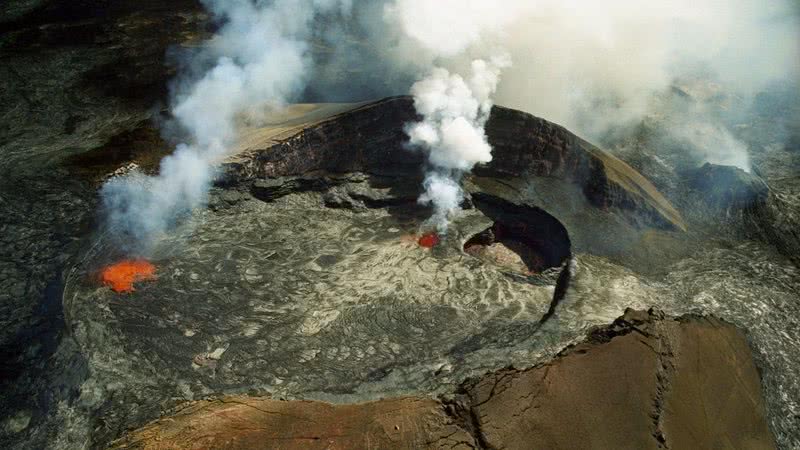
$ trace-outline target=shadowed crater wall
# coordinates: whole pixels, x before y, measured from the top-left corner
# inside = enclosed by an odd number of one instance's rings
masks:
[[[470,238],[464,245],[464,250],[470,253],[480,251],[481,247],[489,247],[495,244],[502,244],[520,257],[530,272],[539,273],[547,269],[562,266],[571,256],[571,245],[567,230],[557,219],[540,208],[524,205],[518,205],[494,196],[476,192],[472,197],[475,207],[495,221],[492,226]]]

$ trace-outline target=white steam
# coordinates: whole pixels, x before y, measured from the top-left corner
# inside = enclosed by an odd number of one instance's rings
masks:
[[[667,118],[668,137],[672,146],[677,146],[689,152],[692,157],[692,161],[699,165],[706,162],[719,165],[734,166],[747,172],[751,171],[751,162],[747,145],[738,139],[722,124],[714,119],[712,115],[705,112],[703,108],[693,105],[687,110],[671,111]]]
[[[171,106],[175,122],[186,134],[173,155],[164,160],[156,178],[139,174],[107,183],[102,192],[110,226],[144,244],[168,229],[180,214],[204,203],[214,172],[213,167],[236,142],[241,121],[258,122],[267,110],[297,99],[309,85],[324,100],[326,92],[344,94],[338,101],[351,101],[404,92],[417,80],[412,93],[423,122],[409,126],[412,142],[429,152],[431,172],[425,181],[426,194],[422,199],[436,206],[438,221],[456,209],[462,192],[457,187],[464,172],[492,157],[483,129],[492,100],[510,107],[521,109],[559,123],[593,140],[641,122],[643,117],[663,118],[677,140],[691,140],[693,155],[708,161],[728,162],[749,170],[746,146],[733,137],[722,114],[693,114],[690,121],[677,109],[661,109],[655,98],[669,91],[679,79],[712,80],[747,105],[747,99],[773,81],[797,83],[800,72],[800,7],[795,0],[650,0],[645,7],[635,0],[233,0],[202,0],[223,25],[192,66],[199,75],[177,85]],[[311,39],[322,41],[313,51],[327,57],[312,59]],[[500,72],[509,60],[516,62],[498,83]],[[198,71],[196,65],[209,61],[213,64]]]
[[[505,26],[518,18],[520,13],[533,8],[534,2],[517,0],[502,2],[483,0],[396,0],[396,2],[388,4],[385,9],[385,18],[390,21],[396,21],[400,24],[405,35],[416,41],[435,56],[453,57],[458,55],[487,36],[501,33]]]
[[[153,178],[137,173],[127,177],[112,180],[102,188],[102,198],[108,214],[108,224],[113,231],[133,240],[132,245],[140,251],[169,228],[180,215],[204,203],[214,175],[213,167],[236,142],[238,125],[241,120],[259,121],[266,108],[279,107],[299,95],[310,77],[311,58],[308,42],[312,35],[312,22],[318,14],[332,12],[346,13],[351,6],[349,0],[278,0],[271,2],[244,0],[203,0],[204,4],[224,25],[198,60],[212,59],[217,62],[198,79],[187,81],[178,86],[173,102],[172,113],[179,127],[186,133],[186,137],[173,154],[162,161],[159,174]]]
[[[463,174],[471,170],[476,164],[491,162],[491,149],[484,131],[492,106],[491,97],[497,86],[501,69],[511,64],[506,57],[497,57],[490,61],[473,60],[471,76],[467,80],[442,68],[437,68],[426,78],[414,84],[411,89],[416,110],[422,117],[422,121],[410,124],[405,128],[412,146],[421,148],[428,152],[428,160],[431,167],[424,182],[425,192],[419,200],[424,204],[431,204],[434,209],[433,221],[441,233],[446,231],[448,216],[458,209],[463,196],[459,183]]]
[[[498,86],[495,101],[505,106],[520,109],[561,124],[595,141],[605,136],[611,130],[634,125],[646,117],[658,117],[676,111],[663,111],[653,101],[653,97],[670,91],[676,80],[691,78],[720,84],[725,92],[741,97],[743,109],[754,95],[774,81],[796,83],[800,80],[800,4],[789,0],[651,0],[645,6],[634,0],[512,0],[496,1],[474,0],[395,0],[388,3],[383,16],[387,26],[372,31],[371,39],[380,44],[380,51],[394,71],[427,72],[435,65],[460,73],[474,59],[494,54],[494,48],[508,51],[515,66],[503,73],[503,82]],[[746,145],[736,140],[724,121],[710,114],[695,114],[691,123],[705,129],[704,135],[717,134],[702,148],[697,142],[695,156],[731,161],[747,171],[749,164],[741,154]],[[691,130],[680,126],[680,117],[667,117],[665,121],[679,126],[673,130],[677,139],[683,139]]]
[[[488,100],[496,90],[495,101],[553,120],[591,139],[600,140],[616,130],[631,128],[647,117],[656,119],[672,136],[673,141],[693,143],[684,147],[692,159],[735,165],[750,171],[747,146],[735,138],[719,114],[697,112],[706,107],[700,104],[690,117],[657,101],[681,79],[701,79],[724,85],[725,90],[746,99],[776,79],[796,81],[800,66],[800,29],[797,6],[786,0],[765,3],[755,0],[653,0],[645,7],[633,0],[506,0],[501,2],[484,0],[394,0],[387,3],[382,14],[386,26],[366,30],[393,71],[431,74],[411,89],[423,122],[407,128],[412,142],[428,150],[432,169],[426,180],[423,201],[433,203],[440,228],[446,224],[446,216],[457,209],[461,191],[453,192],[462,174],[478,162],[486,161],[490,149],[483,133],[484,118],[479,120],[469,96],[479,102]],[[472,61],[500,54],[507,54],[515,61],[514,68],[503,72],[503,83],[489,83],[491,91],[480,93],[455,73],[466,73]],[[495,78],[499,71],[489,71]]]
[[[427,151],[430,168],[423,184],[425,191],[418,201],[434,206],[434,214],[431,220],[441,234],[446,232],[449,217],[458,210],[463,194],[460,184],[462,176],[477,164],[492,161],[491,147],[485,134],[484,127],[493,106],[492,97],[498,87],[501,71],[511,65],[510,56],[500,47],[480,51],[490,57],[471,60],[469,78],[436,66],[426,78],[416,82],[411,88],[417,113],[422,117],[422,121],[407,125],[406,129],[411,145]],[[495,1],[483,0],[398,0],[385,8],[384,15],[386,20],[399,23],[405,37],[423,48],[431,58],[457,58],[480,42],[486,36],[498,33],[515,18],[517,8],[526,3],[516,2],[508,7],[498,7]]]

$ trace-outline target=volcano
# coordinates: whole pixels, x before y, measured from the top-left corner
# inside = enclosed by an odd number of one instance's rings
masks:
[[[757,118],[735,117],[753,152],[753,173],[691,163],[679,147],[665,153],[658,118],[647,121],[621,150],[611,135],[601,143],[613,154],[564,127],[522,111],[496,105],[485,127],[494,159],[463,176],[464,209],[452,221],[446,238],[419,235],[432,213],[418,203],[426,167],[425,154],[408,150],[404,125],[417,119],[412,97],[392,97],[362,103],[294,105],[282,117],[256,124],[243,116],[241,139],[214,171],[220,175],[201,206],[159,241],[158,260],[124,259],[97,226],[98,182],[137,165],[145,174],[157,170],[159,157],[172,149],[161,111],[175,67],[165,67],[165,48],[194,53],[206,34],[219,28],[197,2],[10,1],[3,15],[0,157],[0,266],[1,448],[286,448],[583,448],[711,448],[720,443],[743,443],[761,449],[800,447],[798,330],[800,279],[800,169],[798,89],[778,93]],[[393,89],[327,96],[311,92],[298,101],[352,101],[406,92]],[[339,71],[348,89],[358,84]],[[314,44],[310,53],[330,48]]]
[[[432,400],[417,423],[426,428],[441,417],[428,411],[453,411],[456,432],[471,408],[492,404],[491,421],[510,424],[506,435],[490,437],[491,425],[476,425],[488,443],[525,438],[524,428],[547,418],[546,429],[560,430],[559,414],[525,414],[520,422],[508,421],[520,398],[544,399],[546,412],[585,402],[611,405],[615,396],[631,401],[625,407],[583,411],[579,414],[613,421],[602,432],[589,428],[581,433],[615,442],[632,435],[645,448],[663,391],[688,409],[670,415],[672,439],[734,435],[737,422],[727,415],[716,424],[714,434],[688,426],[702,420],[691,408],[696,379],[710,379],[734,394],[736,408],[714,407],[715,417],[730,410],[747,420],[749,437],[763,443],[771,440],[762,410],[781,407],[780,395],[762,397],[757,375],[740,384],[727,384],[743,366],[753,374],[749,347],[732,326],[689,314],[696,310],[739,318],[757,343],[781,355],[792,343],[770,340],[767,328],[781,325],[748,306],[766,299],[793,308],[791,265],[770,264],[777,256],[763,247],[718,246],[716,239],[704,239],[704,222],[684,219],[678,208],[634,168],[560,127],[526,113],[496,106],[486,127],[496,158],[465,176],[463,209],[451,219],[447,240],[425,228],[431,210],[419,204],[425,160],[404,148],[403,124],[415,115],[411,98],[400,97],[335,109],[332,116],[310,120],[277,137],[268,130],[254,130],[241,149],[222,163],[219,178],[194,229],[183,228],[161,238],[159,250],[171,255],[155,264],[141,259],[122,260],[101,270],[100,281],[111,289],[97,289],[95,261],[108,260],[116,251],[102,236],[75,259],[89,262],[71,269],[63,294],[64,314],[79,350],[90,360],[92,377],[123,399],[109,416],[103,406],[87,411],[87,417],[101,417],[113,426],[98,429],[96,439],[106,445],[121,436],[122,429],[138,427],[160,417],[177,390],[201,401],[207,393],[238,394],[247,385],[253,395],[350,403],[375,402],[365,410],[343,405],[354,416],[316,414],[332,407],[310,402],[280,404],[318,422],[340,419],[361,431],[363,418],[393,407],[395,393],[409,399],[410,408],[427,396],[455,395],[459,403],[442,405]],[[679,342],[652,338],[664,323],[696,321],[677,350],[653,352]],[[499,395],[493,388],[507,366],[543,368],[520,373],[514,396]],[[667,313],[648,312],[614,321],[631,304],[657,306]],[[778,271],[780,283],[755,284],[753,270]],[[187,429],[205,429],[206,415],[186,413]],[[160,280],[135,293],[137,302],[120,302],[118,296],[156,278]],[[789,386],[794,367],[766,374]],[[715,357],[717,345],[729,352],[732,335],[737,336],[734,356]],[[600,379],[572,363],[580,360],[600,371]],[[702,367],[679,366],[674,361],[695,361],[702,350]],[[233,428],[220,424],[219,439],[232,438]],[[401,431],[414,424],[393,421],[387,430]],[[302,431],[305,421],[289,421],[288,430]],[[117,369],[136,355],[148,361]],[[596,350],[568,349],[582,340]],[[565,444],[543,443],[541,448],[572,448]],[[652,321],[649,337],[636,332]],[[547,384],[535,381],[549,371]],[[562,349],[568,357],[552,359]],[[327,433],[327,424],[313,433]],[[630,429],[614,425],[636,423]]]

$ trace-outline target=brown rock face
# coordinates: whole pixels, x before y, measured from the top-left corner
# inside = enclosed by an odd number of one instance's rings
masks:
[[[679,334],[673,329],[676,338],[672,338],[674,361],[674,371],[670,380],[670,389],[664,394],[662,430],[671,448],[742,448],[751,449],[774,448],[773,441],[764,424],[764,409],[758,384],[758,375],[743,341],[741,333],[731,327],[717,328],[714,320],[689,322],[682,325]]]
[[[491,448],[527,449],[532,448],[594,448],[598,449],[625,448],[636,449],[657,448],[657,442],[653,437],[653,420],[650,416],[653,400],[657,394],[654,371],[658,364],[657,355],[639,341],[640,337],[635,334],[628,334],[587,352],[581,347],[555,364],[524,372],[506,371],[489,375],[468,390],[474,413],[478,420],[486,443]]]
[[[431,399],[402,398],[356,405],[333,405],[317,402],[291,402],[268,399],[231,398],[214,401],[193,403],[171,418],[159,421],[139,431],[118,447],[157,449],[246,449],[264,448],[277,449],[394,449],[417,448],[465,449],[476,448],[472,436],[455,424],[453,419],[445,414],[441,404]]]
[[[549,363],[526,370],[505,369],[465,383],[450,400],[400,398],[362,404],[334,405],[318,402],[235,397],[191,403],[172,416],[155,422],[115,443],[115,448],[174,449],[216,448],[345,449],[417,449],[421,448],[554,449],[775,449],[773,438],[766,424],[759,377],[742,332],[714,318],[688,317],[670,320],[659,313],[629,311],[611,325],[594,331],[584,343],[567,349]]]
[[[767,427],[759,377],[743,334],[736,329],[714,318],[665,319],[659,315],[629,311],[609,328],[596,331],[587,342],[565,351],[559,359],[544,366],[524,371],[507,370],[489,375],[465,389],[487,448],[524,449],[536,448],[629,449],[667,448],[680,449],[724,448],[729,449],[774,449],[774,441]]]

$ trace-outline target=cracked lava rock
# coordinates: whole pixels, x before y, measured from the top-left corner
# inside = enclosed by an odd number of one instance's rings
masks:
[[[452,448],[557,449],[594,448],[600,449],[719,448],[773,449],[775,444],[767,426],[759,377],[743,332],[714,317],[686,316],[674,319],[652,310],[648,312],[629,310],[611,325],[593,330],[582,343],[566,348],[552,361],[526,370],[502,369],[465,382],[451,394],[440,398],[406,397],[356,404],[332,404],[308,401],[286,401],[269,398],[232,396],[183,404],[169,416],[153,422],[112,444],[112,448],[169,449],[221,448],[232,449],[263,448],[300,449],[393,449]]]

